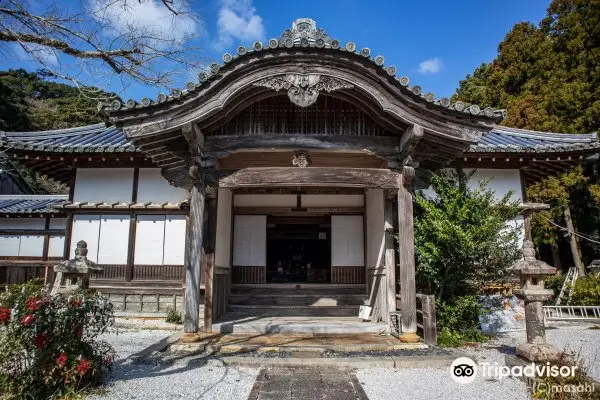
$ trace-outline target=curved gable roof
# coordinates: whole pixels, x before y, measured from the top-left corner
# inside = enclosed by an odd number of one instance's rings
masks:
[[[132,142],[128,140],[121,129],[103,124],[92,125],[60,130],[33,132],[0,132],[0,146],[6,149],[34,151],[79,153],[96,152],[130,152],[139,151]],[[542,132],[505,127],[497,125],[489,132],[484,134],[479,142],[475,145],[471,146],[468,152],[477,153],[547,152],[551,153],[558,152],[586,151],[600,149],[600,144],[596,133],[586,134],[571,134]]]

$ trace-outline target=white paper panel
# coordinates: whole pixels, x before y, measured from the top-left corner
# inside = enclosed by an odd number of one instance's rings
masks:
[[[302,207],[360,207],[364,206],[364,195],[301,195]]]
[[[217,217],[215,259],[215,265],[228,268],[231,267],[231,246],[232,242],[231,238],[232,230],[232,193],[230,189],[218,188],[217,209]]]
[[[45,227],[45,218],[0,218],[0,229],[4,230],[11,229],[25,230],[30,229],[38,229],[43,230]]]
[[[332,266],[364,266],[364,243],[363,220],[363,216],[359,215],[335,215],[331,217],[331,224]]]
[[[366,246],[367,244],[366,253],[367,267],[372,268],[384,264],[385,232],[385,225],[384,206],[385,202],[383,189],[367,189],[366,194]]]
[[[297,195],[292,195],[250,194],[234,195],[234,206],[237,207],[296,207],[297,203]]]
[[[66,218],[51,218],[50,221],[50,229],[65,229],[66,227]]]
[[[78,168],[77,173],[74,194],[74,202],[131,202],[133,189],[133,168]]]
[[[51,236],[49,241],[49,245],[48,256],[51,257],[63,257],[64,247],[64,243],[65,237],[63,236]]]
[[[165,226],[165,215],[138,215],[137,220],[134,259],[134,264],[141,265],[163,265],[163,253]]]
[[[77,242],[83,240],[87,242],[88,254],[88,259],[95,262],[97,261],[98,253],[98,246],[100,226],[100,215],[75,215],[73,222],[72,233],[69,253],[69,257],[73,257]]]
[[[0,256],[19,256],[20,236],[0,236]]]
[[[185,246],[186,226],[186,217],[183,215],[172,215],[174,216],[166,215],[164,245],[164,255],[163,264],[168,265],[184,265]]]
[[[169,184],[167,180],[160,174],[160,168],[140,168],[139,173],[138,189],[137,198],[138,202],[178,202],[189,198],[189,191],[184,189],[175,187]]]
[[[266,215],[236,215],[234,221],[234,240],[233,265],[242,266],[266,266]]]
[[[28,236],[21,236],[20,244],[19,249],[19,257],[42,257],[43,253],[44,240],[44,236]]]
[[[128,215],[102,215],[100,225],[100,233],[97,263],[102,264],[127,264],[128,243],[130,219]]]

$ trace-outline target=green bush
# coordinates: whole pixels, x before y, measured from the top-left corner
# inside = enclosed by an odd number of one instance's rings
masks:
[[[555,303],[557,297],[558,297],[566,276],[562,274],[549,277],[544,280],[544,285],[546,289],[551,289],[555,292],[553,298],[547,301],[546,304],[550,305]]]
[[[577,279],[574,287],[570,305],[583,306],[600,306],[600,276],[590,276]]]
[[[17,296],[11,291],[0,294],[0,391],[5,399],[49,399],[72,396],[82,389],[98,382],[107,368],[111,366],[116,357],[111,345],[97,339],[113,322],[113,308],[106,298],[98,294],[77,292],[68,297],[60,296],[51,296],[46,292],[26,284]]]
[[[482,342],[488,338],[480,331],[479,317],[484,310],[476,296],[462,296],[450,300],[442,301],[438,299],[436,302],[436,319],[438,330],[438,345],[445,347],[456,347],[465,342]]]
[[[165,321],[165,322],[169,323],[180,324],[182,323],[182,317],[181,312],[177,311],[172,307],[168,307],[167,310],[167,315]]]

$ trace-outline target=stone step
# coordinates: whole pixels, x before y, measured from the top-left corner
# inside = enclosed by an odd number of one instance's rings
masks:
[[[357,317],[326,317],[312,316],[308,317],[298,316],[252,316],[244,315],[228,314],[221,320],[213,324],[212,332],[231,333],[240,333],[257,334],[278,333],[302,335],[308,335],[379,334],[386,331],[387,327],[383,324],[378,324],[360,321]]]
[[[267,284],[247,285],[235,284],[231,286],[231,294],[258,294],[278,296],[286,296],[295,294],[320,296],[331,295],[365,295],[365,285],[342,285],[320,284]]]
[[[292,317],[296,316],[319,317],[327,316],[336,317],[358,317],[359,306],[324,306],[320,307],[302,306],[273,306],[251,305],[228,305],[228,311],[245,317],[258,316],[262,317],[269,316]]]
[[[368,304],[368,299],[363,295],[333,294],[313,295],[315,294],[299,294],[277,295],[257,293],[251,294],[232,294],[229,299],[228,304],[233,305],[251,305],[274,306],[299,306],[322,307],[349,306],[358,306]]]

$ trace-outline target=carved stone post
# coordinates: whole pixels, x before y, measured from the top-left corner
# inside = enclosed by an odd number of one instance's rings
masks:
[[[413,210],[412,183],[415,173],[414,167],[404,166],[402,172],[402,187],[398,189],[399,253],[400,277],[401,311],[401,321],[402,333],[400,337],[401,341],[407,343],[416,343],[420,340],[417,334],[416,307],[416,293],[414,243]]]
[[[193,185],[190,191],[191,195],[190,200],[190,209],[187,223],[185,264],[186,266],[186,285],[184,295],[184,332],[188,334],[198,333],[199,325],[200,288],[201,272],[201,266],[203,235],[203,219],[205,196],[205,191],[202,172],[195,166],[190,167],[190,176],[193,181]]]
[[[542,302],[550,299],[553,295],[553,291],[549,289],[544,289],[544,277],[553,275],[557,270],[544,262],[536,259],[533,243],[526,239],[523,244],[523,260],[518,261],[515,265],[511,267],[511,272],[519,275],[522,287],[514,292],[517,297],[524,300],[525,304],[525,319],[526,325],[527,343],[520,343],[517,347],[516,351],[517,355],[535,362],[543,362],[560,358],[560,351],[545,342],[545,332]]]

